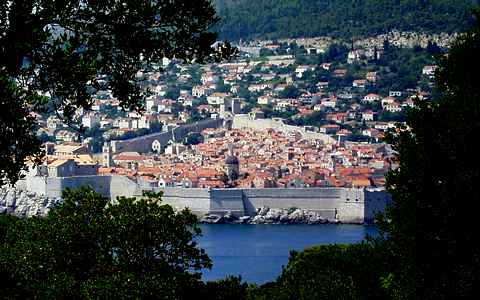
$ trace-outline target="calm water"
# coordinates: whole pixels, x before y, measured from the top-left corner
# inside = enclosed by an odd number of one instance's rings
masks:
[[[212,270],[204,272],[204,280],[215,280],[223,278],[228,275],[241,275],[243,280],[252,283],[263,283],[274,280],[281,274],[282,265],[287,265],[290,250],[302,250],[307,247],[322,244],[345,243],[356,243],[364,239],[366,234],[375,235],[377,232],[375,227],[356,225],[201,225],[203,236],[199,241],[201,247],[205,249],[207,253],[213,261],[213,266]]]

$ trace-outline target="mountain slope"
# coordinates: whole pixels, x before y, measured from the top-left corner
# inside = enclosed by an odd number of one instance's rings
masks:
[[[214,0],[218,14],[223,19],[215,28],[219,33],[221,38],[226,38],[232,40],[258,38],[277,38],[323,36],[327,35],[339,37],[364,36],[382,33],[395,29],[406,31],[410,30],[432,32],[455,32],[465,29],[472,23],[471,8],[480,1],[464,0],[252,0]]]

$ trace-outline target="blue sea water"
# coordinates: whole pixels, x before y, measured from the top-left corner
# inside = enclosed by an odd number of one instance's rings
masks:
[[[311,246],[325,244],[344,244],[361,242],[367,234],[374,235],[378,234],[376,228],[372,226],[352,225],[267,225],[225,225],[213,224],[211,225],[201,225],[203,235],[199,240],[200,247],[204,248],[213,262],[213,268],[204,272],[203,278],[205,281],[222,279],[229,275],[241,275],[244,282],[260,284],[275,280],[280,274],[283,266],[288,263],[289,254],[291,250],[302,250]]]

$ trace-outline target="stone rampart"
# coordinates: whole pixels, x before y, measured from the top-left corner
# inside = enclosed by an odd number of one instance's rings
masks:
[[[28,178],[23,181],[22,185],[27,191],[50,198],[54,198],[61,197],[62,191],[67,188],[74,189],[83,186],[89,186],[99,193],[114,200],[119,196],[124,196],[129,197],[141,195],[143,189],[133,180],[124,176],[108,176],[93,175],[89,176],[59,177],[43,177],[37,176]]]
[[[383,190],[347,188],[286,188],[264,189],[216,189],[194,188],[147,188],[134,179],[122,176],[77,176],[75,177],[53,178],[34,177],[26,181],[27,190],[51,198],[60,197],[62,191],[66,188],[76,188],[80,186],[89,186],[101,194],[114,200],[119,196],[133,197],[142,195],[142,191],[147,190],[164,193],[162,199],[164,203],[169,204],[178,209],[188,208],[197,215],[214,214],[223,215],[229,213],[238,216],[254,216],[260,208],[265,207],[281,209],[297,208],[314,212],[324,219],[331,221],[339,221],[345,223],[359,223],[372,222],[376,214],[384,211],[390,200],[389,194]]]
[[[208,119],[190,124],[179,126],[173,129],[173,133],[172,131],[156,133],[151,134],[126,140],[115,140],[111,141],[112,149],[112,153],[127,152],[133,152],[146,153],[151,152],[152,143],[157,139],[162,145],[166,145],[174,136],[177,141],[185,138],[189,133],[201,131],[208,128],[217,128],[223,126],[223,119]]]
[[[187,207],[200,216],[208,213],[222,215],[229,212],[237,216],[249,215],[254,216],[260,208],[265,207],[283,209],[298,208],[318,213],[321,217],[330,221],[339,221],[345,223],[363,223],[372,221],[375,213],[384,211],[389,198],[388,192],[380,191],[367,191],[363,189],[337,188],[259,189],[198,189],[166,188],[161,190],[164,194],[163,201],[179,209]]]
[[[341,194],[339,189],[332,189],[328,188],[324,189],[315,188],[303,189],[285,189],[247,189],[243,190],[245,203],[249,215],[254,214],[258,208],[264,207],[277,208],[282,208],[286,209],[294,207],[317,212],[322,217],[329,220],[332,220],[336,218],[336,212]]]
[[[240,216],[247,214],[245,210],[243,190],[237,189],[211,189],[210,192],[210,213],[219,214],[223,214],[226,212],[230,212],[235,215]]]
[[[340,191],[341,195],[339,200],[337,203],[338,206],[337,211],[337,219],[345,223],[365,223],[364,215],[365,216],[365,200],[364,196],[365,190],[352,188],[353,189],[346,188],[342,188]]]
[[[286,124],[280,119],[253,119],[247,115],[235,115],[233,118],[232,127],[233,129],[250,128],[256,130],[260,130],[273,129],[281,132],[287,134],[294,132],[299,132],[303,138],[307,139],[316,140],[320,140],[327,144],[333,144],[337,142],[328,135],[322,133],[307,131],[301,127]]]
[[[156,189],[155,192],[163,192],[162,201],[163,203],[168,204],[174,207],[175,209],[180,210],[185,208],[189,208],[192,212],[200,216],[207,214],[210,210],[211,195],[209,189],[195,188],[188,189],[182,188],[167,188],[165,189]]]
[[[383,213],[391,202],[392,201],[391,196],[386,190],[371,190],[367,189],[364,194],[365,200],[364,218],[365,222],[370,223],[374,221],[375,216],[379,213]]]

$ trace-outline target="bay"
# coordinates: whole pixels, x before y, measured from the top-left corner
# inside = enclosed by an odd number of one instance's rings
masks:
[[[357,243],[363,240],[367,234],[376,235],[378,230],[373,226],[351,225],[344,224],[304,225],[249,225],[203,224],[201,227],[203,235],[199,240],[200,247],[204,248],[213,262],[213,269],[204,271],[202,279],[206,281],[222,279],[229,275],[240,275],[243,281],[260,284],[275,280],[281,273],[282,267],[288,263],[289,254],[291,250],[301,251],[314,245],[331,244],[344,244]]]

